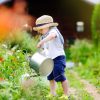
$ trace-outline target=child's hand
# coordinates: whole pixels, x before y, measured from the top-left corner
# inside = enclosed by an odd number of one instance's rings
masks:
[[[44,43],[45,42],[41,41],[37,44],[37,48],[41,48]]]

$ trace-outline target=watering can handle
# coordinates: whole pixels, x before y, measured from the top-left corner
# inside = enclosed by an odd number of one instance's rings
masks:
[[[46,56],[46,52],[48,52],[48,50],[46,49],[40,49],[40,47],[37,51],[38,53],[44,56]]]
[[[41,53],[43,51],[41,50],[43,49],[39,48],[38,47],[37,52]]]
[[[42,54],[43,50],[42,48],[38,48],[37,51],[38,53]]]

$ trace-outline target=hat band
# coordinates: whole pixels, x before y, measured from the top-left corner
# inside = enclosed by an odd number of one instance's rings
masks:
[[[54,23],[53,22],[49,22],[49,23],[37,24],[36,27],[39,27],[50,23]]]

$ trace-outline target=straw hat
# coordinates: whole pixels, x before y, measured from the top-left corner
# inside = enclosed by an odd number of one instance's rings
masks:
[[[53,26],[58,26],[58,23],[53,22],[53,18],[51,16],[47,15],[44,15],[40,17],[36,20],[36,26],[34,27],[33,28],[34,31],[37,31],[41,29]]]

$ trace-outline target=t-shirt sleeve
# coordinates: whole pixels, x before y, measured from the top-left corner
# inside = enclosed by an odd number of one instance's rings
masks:
[[[59,36],[58,32],[54,29],[53,29],[49,32],[53,34],[53,33],[56,34],[56,37],[60,37]]]
[[[62,44],[64,44],[64,39],[62,35],[59,31],[58,29],[53,29],[49,32],[56,34],[56,38],[59,38]]]

